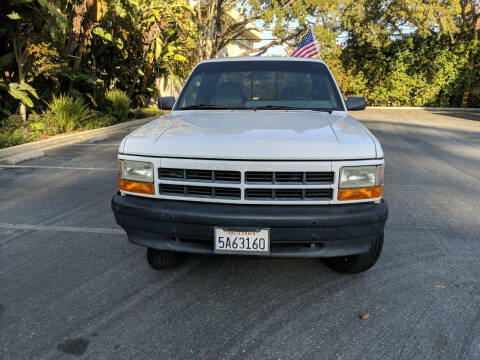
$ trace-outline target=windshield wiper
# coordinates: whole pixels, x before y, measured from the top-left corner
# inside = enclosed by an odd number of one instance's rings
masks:
[[[322,108],[312,108],[310,109],[309,110],[321,112],[328,112],[330,114],[336,109]]]
[[[260,106],[248,108],[246,109],[257,110],[298,110],[298,108],[293,107],[289,106],[277,105],[266,105],[264,106]]]
[[[210,104],[196,104],[198,105],[193,105],[180,108],[179,110],[189,110],[204,109],[208,110],[209,109],[224,110],[228,110],[237,109],[239,108],[231,107],[227,107],[218,105]]]
[[[301,108],[289,106],[279,105],[264,105],[266,106],[261,106],[249,108],[249,109],[258,110],[308,110],[321,112],[325,112],[332,113],[334,109],[322,108]]]

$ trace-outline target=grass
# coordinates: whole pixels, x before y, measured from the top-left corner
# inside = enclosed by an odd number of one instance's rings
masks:
[[[59,128],[64,131],[72,131],[84,127],[92,115],[91,111],[81,98],[74,97],[69,95],[61,95],[57,97],[53,95],[52,101],[48,104],[48,108],[52,111],[58,123]]]
[[[131,101],[126,93],[122,91],[117,89],[106,91],[105,96],[106,100],[109,102],[107,110],[108,110],[108,113],[118,119],[118,121],[123,121],[127,119],[129,114]]]

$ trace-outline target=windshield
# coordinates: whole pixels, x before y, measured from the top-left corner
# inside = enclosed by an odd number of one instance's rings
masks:
[[[332,77],[324,64],[315,62],[287,61],[226,61],[200,64],[194,71],[184,87],[174,110],[206,109],[308,109],[322,111],[344,110],[339,94]]]

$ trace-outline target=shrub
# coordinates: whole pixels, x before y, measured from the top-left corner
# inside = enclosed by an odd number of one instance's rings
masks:
[[[131,101],[126,93],[117,89],[113,89],[106,92],[105,97],[110,103],[108,109],[108,113],[115,117],[119,121],[123,121],[127,119],[129,112],[130,105]]]
[[[132,111],[132,115],[136,118],[143,118],[161,115],[165,114],[163,113],[165,112],[161,110],[156,106],[149,106],[151,107],[138,108]]]
[[[62,130],[71,131],[85,126],[92,115],[88,107],[81,98],[74,97],[67,95],[60,95],[59,97],[53,96],[52,100],[48,105],[49,109],[54,113],[59,126]]]
[[[61,132],[62,130],[59,124],[55,115],[51,110],[47,110],[41,113],[32,112],[29,116],[28,121],[29,125],[32,130],[43,130],[44,135],[54,135]]]
[[[27,140],[23,138],[22,134],[18,132],[10,133],[4,133],[0,132],[0,149],[21,144],[27,142]]]
[[[0,130],[0,148],[3,148],[18,145],[29,141],[30,134],[26,123],[21,119],[20,115],[13,114],[2,120]]]
[[[116,123],[116,119],[113,116],[96,111],[92,111],[92,116],[91,120],[87,123],[86,128],[89,129],[93,129],[97,128],[110,126]]]
[[[25,125],[25,123],[21,118],[21,116],[16,114],[12,114],[7,117],[0,122],[0,132],[5,133],[10,133],[14,131],[24,125]]]

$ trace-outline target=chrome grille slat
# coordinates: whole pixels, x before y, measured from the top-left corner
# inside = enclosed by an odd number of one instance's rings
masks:
[[[205,201],[205,199],[232,200],[238,200],[243,203],[254,202],[266,202],[270,201],[287,203],[294,202],[327,202],[333,199],[333,186],[335,179],[334,172],[328,171],[245,171],[243,175],[241,171],[191,168],[158,167],[158,188],[159,194],[168,197],[181,197],[187,199],[198,199],[198,201]]]
[[[304,197],[307,199],[313,199],[317,200],[330,199],[332,198],[333,190],[331,189],[326,188],[322,188],[320,189],[305,189],[304,192],[305,192]]]
[[[247,183],[273,183],[273,172],[246,172],[245,177]]]
[[[212,187],[208,186],[186,185],[177,185],[161,183],[159,186],[159,193],[161,194],[173,196],[199,197],[212,198],[217,198],[232,199],[237,200],[241,198],[241,190],[238,188]]]
[[[247,188],[245,191],[245,198],[252,200],[330,200],[333,194],[333,190],[329,188],[311,189],[295,189],[293,188],[289,189],[281,188],[283,189],[267,188]]]
[[[197,195],[201,196],[212,197],[213,195],[213,189],[212,187],[200,186],[186,186],[186,195]]]
[[[292,199],[301,200],[303,197],[303,189],[275,189],[274,192],[274,198],[277,199]]]
[[[186,169],[186,180],[193,181],[197,181],[195,180],[202,181],[212,181],[213,177],[212,171],[208,170],[202,170]]]
[[[301,172],[275,172],[274,175],[275,181],[278,183],[303,183],[304,179],[303,173]]]
[[[241,195],[241,190],[236,188],[214,188],[214,197],[219,198],[231,198],[240,199]]]
[[[275,172],[267,172],[247,171],[245,174],[245,180],[247,184],[318,184],[332,184],[334,181],[334,176],[333,172],[281,172],[283,171]]]
[[[241,179],[241,175],[239,171],[230,171],[214,170],[214,178],[216,182],[226,182],[239,183]]]
[[[185,186],[183,185],[162,184],[161,185],[160,183],[159,189],[160,193],[165,194],[182,194],[182,196],[185,192]]]
[[[334,179],[334,173],[332,172],[306,172],[305,175],[305,182],[308,183],[333,183]]]
[[[160,179],[171,180],[175,180],[197,182],[215,182],[236,183],[240,183],[241,175],[239,171],[208,170],[198,169],[187,169],[165,168],[159,168],[158,174]]]
[[[162,178],[175,179],[179,179],[183,180],[185,177],[185,171],[184,169],[166,168],[160,168],[159,171],[159,177]]]

